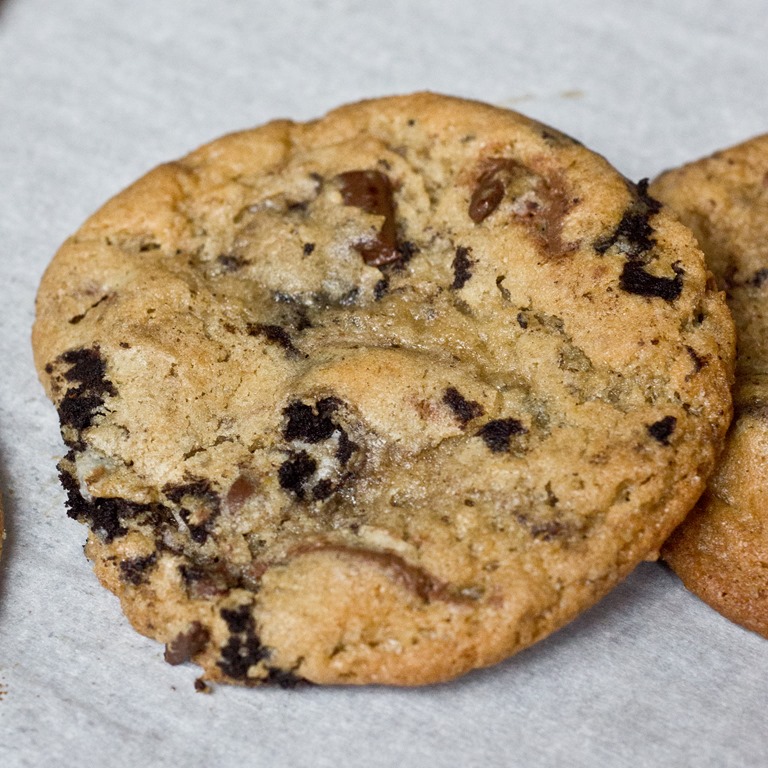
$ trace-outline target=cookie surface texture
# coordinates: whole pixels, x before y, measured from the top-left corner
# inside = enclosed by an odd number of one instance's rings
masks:
[[[444,680],[503,659],[561,626],[599,598],[658,547],[698,499],[729,422],[733,327],[722,297],[714,288],[692,235],[646,194],[572,139],[509,111],[447,97],[419,94],[355,103],[307,125],[281,121],[223,138],[150,173],[97,212],[59,251],[40,286],[34,344],[39,374],[58,409],[68,453],[59,465],[71,516],[91,526],[87,554],[137,630],[167,644],[167,661],[195,660],[207,679],[251,684],[296,682],[418,684]]]
[[[654,184],[654,192],[671,204],[696,234],[713,272],[724,290],[736,324],[738,342],[734,399],[735,414],[722,459],[697,509],[674,534],[664,550],[664,556],[688,588],[733,621],[768,637],[768,134],[662,175]]]

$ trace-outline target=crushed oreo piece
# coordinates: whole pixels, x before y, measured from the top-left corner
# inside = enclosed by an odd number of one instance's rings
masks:
[[[120,579],[124,582],[136,586],[146,581],[147,576],[147,572],[157,561],[157,553],[153,552],[149,556],[133,558],[120,561],[119,566]]]
[[[669,439],[676,427],[677,419],[673,416],[668,416],[648,426],[647,428],[648,434],[664,446],[670,445]]]
[[[475,262],[468,257],[472,249],[460,246],[456,249],[454,258],[452,262],[452,269],[454,274],[454,278],[450,287],[454,290],[458,290],[462,288],[472,276],[471,268]]]
[[[676,265],[672,265],[675,277],[662,277],[649,274],[646,270],[642,262],[631,260],[624,264],[620,278],[620,287],[626,292],[642,296],[660,298],[666,301],[671,302],[678,298],[683,288],[683,269]]]
[[[454,387],[450,387],[445,390],[443,397],[443,402],[450,407],[462,427],[466,427],[469,422],[483,414],[484,410],[478,402],[468,400],[462,396],[458,390]]]
[[[505,452],[509,449],[510,437],[523,433],[527,431],[519,420],[512,418],[505,419],[499,419],[487,422],[476,434],[481,437],[489,449],[493,452]]]

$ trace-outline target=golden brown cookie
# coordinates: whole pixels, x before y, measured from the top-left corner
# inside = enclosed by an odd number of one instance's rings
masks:
[[[695,511],[675,533],[662,553],[689,589],[727,617],[768,638],[768,135],[764,135],[662,175],[653,185],[653,193],[673,207],[684,222],[693,229],[712,269],[725,292],[736,324],[738,344],[734,398],[735,415],[722,458],[706,492]]]
[[[159,167],[105,205],[59,250],[40,287],[33,341],[39,374],[59,413],[68,453],[59,466],[71,516],[91,526],[87,554],[137,630],[166,643],[168,662],[196,661],[208,679],[252,684],[296,682],[417,684],[438,681],[499,661],[560,627],[594,602],[661,545],[700,495],[729,422],[733,335],[730,317],[691,234],[648,195],[574,140],[510,111],[428,93],[354,103],[307,125],[281,121],[214,141],[177,162]]]

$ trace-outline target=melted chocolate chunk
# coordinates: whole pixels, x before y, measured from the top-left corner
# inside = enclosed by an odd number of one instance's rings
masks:
[[[491,174],[487,173],[481,176],[470,200],[468,213],[474,224],[479,224],[492,213],[496,210],[504,197],[505,190],[503,182]]]
[[[450,387],[444,391],[443,402],[450,407],[463,428],[473,419],[478,417],[483,414],[484,410],[478,402],[465,399],[456,388]]]
[[[171,665],[179,665],[189,660],[205,649],[210,638],[209,631],[199,622],[196,621],[191,624],[189,629],[185,632],[179,634],[169,643],[165,646],[164,660]]]
[[[119,564],[120,579],[129,584],[136,586],[146,581],[147,576],[146,572],[157,562],[157,553],[154,552],[147,556],[123,560]]]
[[[646,272],[642,262],[631,260],[624,264],[620,278],[620,286],[625,292],[648,297],[656,297],[671,302],[678,298],[683,289],[683,269],[673,264],[674,278],[654,276]]]
[[[247,327],[248,334],[252,336],[263,336],[266,340],[283,348],[289,356],[298,357],[304,356],[294,345],[290,335],[282,326],[273,324],[249,324]]]
[[[654,229],[650,222],[650,218],[661,210],[662,205],[648,194],[648,179],[642,179],[635,188],[635,199],[627,209],[613,234],[597,241],[594,246],[596,251],[602,254],[615,245],[630,258],[637,258],[654,247],[656,241],[653,237]]]
[[[649,435],[659,442],[664,445],[670,445],[669,438],[673,433],[676,427],[677,419],[673,416],[668,416],[648,426],[647,428]]]
[[[519,166],[515,161],[505,158],[493,158],[488,161],[486,168],[478,177],[475,188],[471,196],[468,211],[469,217],[475,224],[479,224],[483,221],[497,209],[504,197],[507,188],[501,174],[516,171]]]
[[[107,396],[115,396],[117,392],[111,381],[106,378],[106,365],[97,347],[68,350],[57,359],[70,367],[63,376],[70,385],[58,407],[58,411],[65,441],[72,445],[82,446],[79,436],[75,441],[69,439],[64,428],[69,427],[79,433],[91,426],[94,418],[101,409]]]
[[[472,276],[471,268],[475,262],[469,258],[470,249],[465,247],[459,246],[456,250],[452,265],[454,276],[453,282],[450,287],[454,290],[460,290]]]
[[[505,418],[491,421],[485,424],[476,434],[483,439],[489,449],[493,452],[506,452],[509,448],[509,443],[512,436],[527,432],[519,420],[512,418]]]
[[[373,170],[356,170],[340,174],[335,178],[339,184],[344,205],[357,207],[370,214],[383,217],[383,222],[376,239],[359,243],[355,247],[362,256],[366,264],[378,267],[398,261],[401,257],[397,247],[394,197],[391,181],[384,172]]]
[[[306,493],[305,487],[308,481],[317,469],[317,464],[315,460],[304,451],[300,451],[291,455],[280,467],[278,471],[279,484],[284,490],[293,492],[298,498],[303,499]]]

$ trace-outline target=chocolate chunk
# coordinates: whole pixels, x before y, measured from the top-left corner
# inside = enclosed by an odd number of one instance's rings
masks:
[[[456,388],[450,387],[445,390],[443,397],[443,402],[449,406],[460,423],[463,428],[473,419],[478,417],[483,414],[484,410],[478,402],[465,399]]]
[[[195,620],[190,626],[188,630],[177,635],[170,643],[166,644],[164,656],[164,660],[171,665],[179,665],[189,660],[206,648],[210,637],[208,630],[201,624]]]
[[[123,560],[119,563],[120,580],[135,586],[143,583],[146,579],[146,571],[152,567],[157,561],[157,553],[154,552],[149,555],[144,557],[140,557]]]
[[[315,500],[324,500],[330,497],[337,489],[336,485],[328,478],[325,478],[313,486],[312,491],[312,498]]]
[[[620,287],[626,292],[642,296],[662,298],[666,301],[671,302],[678,298],[682,291],[683,285],[682,275],[684,270],[673,264],[674,278],[654,276],[646,272],[642,262],[631,260],[624,264],[620,278]]]
[[[310,477],[317,471],[317,462],[304,451],[301,451],[294,454],[280,466],[278,473],[279,485],[285,490],[293,492],[299,499],[304,498],[305,494],[305,486]]]
[[[370,214],[383,217],[383,221],[377,237],[373,240],[360,243],[355,246],[367,265],[381,266],[398,261],[401,257],[397,249],[395,209],[392,184],[388,176],[383,172],[374,170],[357,170],[339,174],[336,178],[339,184],[344,205],[357,207]]]
[[[668,416],[648,426],[647,428],[648,434],[663,445],[670,445],[669,438],[675,430],[677,419],[673,416]]]
[[[511,418],[492,420],[485,424],[476,434],[483,439],[490,450],[494,452],[506,452],[509,448],[510,437],[527,432],[519,420]]]
[[[519,326],[523,329],[527,329],[529,324],[528,320],[524,312],[519,311],[516,318]]]
[[[470,249],[465,247],[459,246],[456,250],[452,265],[454,276],[453,282],[450,287],[455,290],[461,289],[472,276],[471,268],[475,262],[469,258]]]
[[[313,253],[316,246],[314,242],[308,242],[303,244],[303,255],[307,256]]]
[[[656,241],[653,237],[654,229],[650,222],[650,218],[661,210],[662,205],[648,194],[648,179],[642,179],[634,189],[635,198],[627,209],[613,234],[599,240],[593,245],[598,253],[604,253],[615,244],[621,252],[632,258],[637,258],[654,247]]]
[[[256,324],[252,323],[247,326],[247,333],[252,336],[262,336],[268,341],[276,344],[284,349],[289,356],[298,357],[304,356],[294,345],[290,335],[282,326],[273,324]]]

